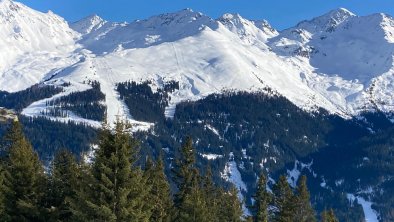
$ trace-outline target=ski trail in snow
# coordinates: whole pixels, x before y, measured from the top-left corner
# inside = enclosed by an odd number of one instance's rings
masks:
[[[208,85],[209,87],[213,89],[217,92],[218,92],[222,91],[217,87],[214,84],[210,83],[211,80],[209,76],[204,76],[209,79],[206,79],[202,77],[201,76],[202,73],[197,73],[189,68],[188,64],[185,60],[185,56],[182,54],[182,50],[178,50],[177,46],[173,43],[171,43],[171,47],[173,51],[174,57],[176,61],[177,71],[179,75],[184,75],[189,82],[190,86],[191,93],[195,95],[195,96],[199,95],[202,97],[206,96],[212,92],[207,93],[203,93],[198,90],[196,86],[195,79],[199,80],[204,84]],[[185,99],[180,98],[176,98],[176,96],[172,95],[171,99],[167,107],[165,107],[165,113],[164,113],[166,118],[173,118],[175,114],[176,110],[176,105]]]
[[[114,124],[118,118],[122,119],[123,118],[132,125],[132,131],[147,131],[154,125],[151,123],[137,121],[133,119],[127,106],[121,99],[119,94],[116,89],[116,82],[113,77],[115,74],[112,69],[104,59],[105,58],[93,58],[93,66],[96,72],[96,78],[100,83],[101,91],[105,94],[105,98],[107,107],[107,120],[110,126],[114,126]]]
[[[100,83],[101,91],[105,94],[107,107],[107,119],[108,123],[113,124],[116,120],[117,117],[124,118],[127,120],[132,119],[132,118],[128,109],[123,102],[121,102],[119,93],[116,90],[116,83],[113,78],[114,73],[107,63],[103,59],[97,58],[99,59],[93,59],[93,62],[98,80]]]

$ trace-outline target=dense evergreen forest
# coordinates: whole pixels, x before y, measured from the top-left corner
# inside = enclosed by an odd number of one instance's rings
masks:
[[[85,91],[79,92],[73,92],[70,94],[51,101],[46,105],[50,107],[42,114],[44,115],[53,116],[68,117],[70,114],[70,112],[84,118],[99,121],[103,121],[105,116],[106,111],[106,107],[103,103],[105,99],[105,95],[101,92],[100,88],[100,84],[96,81],[92,81],[88,83],[92,88]]]
[[[205,175],[209,169],[213,183],[227,191],[231,191],[234,181],[222,178],[226,169],[233,165],[240,173],[240,178],[245,184],[247,189],[238,189],[239,194],[245,198],[243,205],[253,212],[254,196],[258,188],[258,175],[266,175],[270,190],[281,175],[286,175],[288,182],[292,180],[290,176],[293,169],[308,177],[308,184],[311,194],[310,200],[318,215],[325,210],[333,208],[338,219],[345,222],[362,221],[364,217],[363,209],[357,201],[351,203],[346,195],[354,194],[372,202],[372,208],[377,212],[382,221],[394,221],[393,198],[394,164],[394,125],[386,113],[373,112],[363,114],[354,119],[344,119],[321,110],[310,113],[300,109],[283,97],[268,93],[226,92],[222,94],[208,96],[198,101],[186,101],[177,105],[173,118],[165,118],[164,113],[165,108],[171,100],[171,93],[176,92],[180,85],[176,82],[163,83],[157,90],[152,91],[150,82],[141,83],[129,82],[118,84],[117,88],[121,97],[127,105],[134,119],[156,124],[148,131],[133,134],[140,148],[134,165],[144,170],[147,163],[146,157],[157,160],[162,158],[165,173],[173,193],[177,190],[172,169],[179,154],[178,148],[184,144],[184,135],[193,135],[195,154],[195,166],[200,175]],[[19,117],[26,135],[49,173],[56,153],[65,148],[72,152],[77,162],[81,161],[81,155],[90,150],[93,145],[97,145],[97,130],[82,124],[53,122],[43,117],[31,118]],[[48,107],[58,107],[59,112],[67,112],[78,106],[78,111],[72,110],[74,114],[99,120],[104,118],[105,107],[95,107],[104,98],[97,82],[91,82],[92,89],[83,92],[73,93],[53,103]],[[46,91],[61,91],[62,89],[41,85],[25,91],[30,95],[25,99],[24,94],[4,93],[0,105],[18,110],[18,95],[21,102],[28,105],[31,98],[40,98],[53,96]],[[8,127],[0,124],[0,134],[4,135]],[[296,183],[290,183],[291,190],[296,190]],[[92,104],[91,108],[84,108],[82,104]],[[216,157],[208,160],[207,155]]]
[[[227,190],[216,185],[212,180],[209,166],[203,175],[196,166],[196,152],[191,138],[187,137],[177,152],[170,179],[165,175],[162,157],[154,161],[151,157],[145,157],[145,166],[139,167],[136,163],[140,156],[137,141],[128,132],[126,123],[118,121],[112,131],[106,124],[100,131],[97,150],[91,162],[79,161],[67,149],[59,150],[50,166],[46,171],[37,154],[23,132],[21,124],[17,121],[13,121],[3,140],[1,148],[3,152],[0,167],[0,221],[183,221],[279,221],[316,221],[316,215],[311,203],[305,175],[301,178],[297,187],[293,190],[282,175],[273,188],[272,193],[267,191],[267,181],[265,175],[260,175],[257,192],[254,196],[253,216],[244,216],[242,210],[242,202],[238,199],[237,190],[233,187]],[[337,220],[332,210],[322,212],[321,221],[333,222]],[[173,180],[176,187],[171,190],[169,180]]]
[[[13,93],[11,93],[0,91],[0,107],[4,107],[9,109],[13,109],[17,111],[21,111],[21,110],[29,105],[34,102],[45,98],[48,98],[56,94],[60,93],[63,89],[60,87],[53,86],[47,85],[36,85],[24,90],[19,92]]]

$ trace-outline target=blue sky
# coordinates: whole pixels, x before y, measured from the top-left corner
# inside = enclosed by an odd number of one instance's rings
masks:
[[[276,28],[280,30],[294,25],[301,20],[309,19],[327,12],[330,10],[341,7],[346,8],[358,15],[365,15],[379,12],[383,12],[394,16],[394,4],[393,0],[274,0],[276,1],[268,0],[19,0],[30,7],[44,12],[51,10],[72,22],[92,14],[97,14],[106,19],[112,21],[132,21],[136,19],[143,19],[151,16],[167,12],[172,12],[187,8],[191,8],[195,11],[199,11],[211,17],[216,18],[227,12],[238,13],[244,17],[250,19],[266,19]]]

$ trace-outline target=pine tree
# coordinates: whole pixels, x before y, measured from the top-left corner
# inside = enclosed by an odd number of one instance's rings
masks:
[[[91,220],[91,216],[92,214],[90,206],[89,208],[91,202],[89,201],[92,196],[92,192],[94,189],[93,185],[95,181],[92,174],[92,166],[82,160],[82,162],[78,165],[78,169],[77,180],[75,186],[75,195],[66,198],[66,203],[69,204],[71,213],[71,221],[82,222]]]
[[[7,146],[6,148],[7,152],[4,182],[6,187],[5,200],[5,204],[6,212],[10,217],[12,221],[43,221],[45,216],[46,210],[41,206],[45,205],[42,203],[45,194],[46,178],[43,167],[36,152],[33,149],[31,145],[25,137],[22,131],[22,128],[19,122],[14,121],[10,130],[5,137]]]
[[[175,196],[174,202],[176,209],[175,221],[196,221],[200,222],[207,221],[206,215],[208,214],[209,210],[207,206],[206,200],[202,190],[200,187],[200,179],[197,168],[195,166],[195,151],[192,145],[192,140],[189,136],[183,145],[182,145],[180,157],[176,160],[174,172],[175,176],[175,181],[178,188],[178,192]]]
[[[268,222],[269,217],[268,210],[269,203],[271,198],[269,193],[267,191],[266,185],[267,181],[265,176],[266,175],[262,174],[259,178],[256,194],[254,196],[255,201],[254,205],[254,209],[256,213],[254,220],[256,222]]]
[[[321,213],[321,221],[324,222],[339,222],[339,221],[335,215],[334,211],[332,210],[334,209],[330,209],[329,211],[326,210]]]
[[[70,221],[72,214],[70,207],[69,199],[75,197],[77,190],[77,186],[79,178],[79,168],[74,156],[67,150],[63,149],[57,153],[54,159],[52,166],[52,172],[50,180],[50,184],[49,201],[52,209],[51,214],[51,219],[53,220]]]
[[[238,191],[235,187],[231,187],[231,188],[228,192],[224,192],[221,194],[223,194],[220,200],[219,214],[218,216],[220,221],[237,222],[241,222],[242,220],[243,211],[242,208],[242,204],[238,197]]]
[[[296,221],[303,222],[311,222],[316,221],[315,214],[314,210],[310,202],[310,195],[307,186],[306,181],[307,183],[307,179],[305,175],[303,175],[299,180],[298,186],[297,186],[296,190],[296,194],[294,198],[294,204],[293,204],[295,209],[294,212],[294,217],[293,217]]]
[[[156,222],[165,222],[171,220],[171,212],[173,205],[170,188],[170,186],[167,180],[166,176],[164,172],[164,163],[160,157],[158,161],[155,166],[149,157],[147,160],[144,174],[147,179],[147,182],[151,187],[149,194],[147,197],[147,202],[149,202],[152,208],[152,213],[149,221]]]
[[[291,222],[293,221],[294,209],[292,201],[293,201],[293,192],[291,188],[286,179],[286,177],[282,175],[279,178],[273,189],[274,197],[274,204],[275,208],[276,208],[274,217],[274,221],[279,222]]]
[[[145,201],[149,191],[146,187],[141,170],[134,166],[137,154],[136,143],[126,130],[126,124],[117,120],[114,135],[108,127],[104,127],[101,133],[99,144],[99,148],[96,152],[95,161],[92,167],[92,179],[88,188],[86,198],[81,205],[81,212],[77,209],[73,209],[80,220],[99,221],[148,221],[151,215],[149,210]]]
[[[219,212],[221,198],[224,194],[222,190],[217,187],[213,182],[212,177],[212,173],[211,169],[208,164],[202,183],[202,189],[204,196],[205,194],[206,205],[209,206],[209,211],[206,217],[208,221],[217,222],[215,221],[220,221],[219,216],[220,210]]]
[[[0,162],[0,221],[9,221],[8,214],[6,214],[5,203],[5,196],[6,188],[4,184],[4,173],[3,164],[4,163]]]

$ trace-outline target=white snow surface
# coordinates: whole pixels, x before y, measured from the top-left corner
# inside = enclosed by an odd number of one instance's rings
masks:
[[[33,10],[20,3],[9,0],[0,0],[0,49],[0,90],[12,92],[22,90],[45,79],[48,73],[59,68],[68,66],[74,63],[75,59],[71,54],[77,47],[74,40],[80,35],[71,29],[65,20],[51,12],[43,13]]]
[[[219,158],[222,158],[223,156],[224,155],[215,154],[207,153],[203,153],[199,155],[203,156],[202,157],[208,160],[215,160]]]
[[[317,174],[312,170],[313,160],[309,163],[306,164],[296,160],[294,164],[294,168],[291,170],[287,170],[287,180],[291,187],[292,186],[294,189],[297,185],[297,184],[299,177],[300,177],[303,170],[306,169],[316,178],[317,176]],[[323,182],[322,182],[324,185],[324,187],[326,183],[323,177]]]
[[[245,183],[243,182],[241,174],[238,168],[237,164],[234,160],[234,156],[232,152],[229,155],[229,160],[227,163],[222,173],[221,171],[221,177],[225,180],[232,183],[238,191],[238,197],[240,201],[244,201],[244,198],[242,192],[247,192],[247,187]],[[251,215],[248,209],[244,203],[243,205],[243,209],[244,215]]]
[[[347,194],[347,197],[350,202],[354,202],[356,200],[362,206],[366,222],[378,222],[378,213],[374,210],[372,208],[372,202],[368,201],[361,197],[353,195],[354,194]]]
[[[296,26],[280,32],[271,27],[266,20],[252,21],[235,14],[226,14],[218,19],[213,19],[201,13],[187,9],[177,12],[154,16],[147,19],[120,23],[106,21],[96,15],[90,16],[70,25],[60,17],[51,12],[42,13],[10,0],[0,0],[0,36],[3,40],[0,44],[1,49],[0,56],[0,90],[12,92],[23,90],[37,83],[56,84],[60,82],[70,82],[77,91],[87,90],[83,83],[93,79],[100,82],[102,91],[106,94],[109,121],[113,121],[118,116],[129,120],[133,119],[124,103],[120,100],[115,88],[117,83],[128,81],[151,81],[153,86],[160,87],[164,81],[179,81],[180,89],[170,94],[171,100],[165,112],[166,117],[171,118],[178,103],[187,100],[197,100],[211,94],[230,90],[256,92],[268,87],[305,110],[315,110],[320,107],[344,117],[356,115],[362,111],[379,109],[385,112],[394,111],[394,58],[394,19],[387,14],[376,14],[368,16],[357,16],[345,9],[337,9],[309,21],[303,21]],[[23,113],[30,115],[39,115],[38,110],[30,106]],[[146,130],[153,124],[135,122],[136,127]]]

